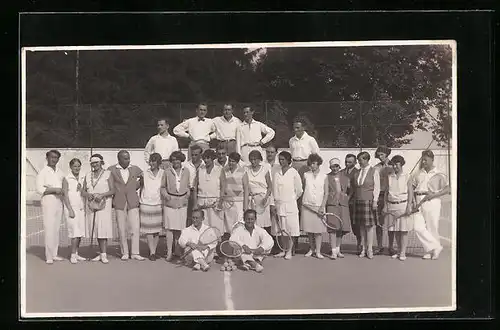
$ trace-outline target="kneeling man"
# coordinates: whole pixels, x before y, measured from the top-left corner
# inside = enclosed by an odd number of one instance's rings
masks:
[[[213,255],[217,242],[207,245],[199,244],[199,237],[205,230],[209,228],[206,224],[203,223],[204,217],[204,211],[200,209],[195,209],[192,213],[192,225],[183,229],[178,242],[179,246],[184,249],[188,248],[192,250],[186,257],[186,264],[192,265],[194,270],[200,270],[206,271],[210,268],[210,264],[213,259]]]
[[[247,209],[244,213],[244,226],[237,226],[231,234],[230,240],[239,244],[243,249],[243,253],[240,258],[243,265],[243,269],[247,270],[251,269],[261,273],[263,269],[262,262],[265,255],[269,254],[274,244],[272,237],[268,234],[266,230],[255,224],[256,220],[256,211],[252,209]]]

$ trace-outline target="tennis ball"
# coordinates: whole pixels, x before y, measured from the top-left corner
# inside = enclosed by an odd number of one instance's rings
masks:
[[[225,267],[229,266],[229,264],[226,260],[226,262],[224,262],[223,266]]]
[[[224,266],[221,266],[220,271],[225,271],[226,270]]]

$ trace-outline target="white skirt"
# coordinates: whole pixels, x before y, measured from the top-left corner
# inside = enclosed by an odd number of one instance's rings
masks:
[[[69,211],[65,206],[64,210],[65,212],[65,216],[67,223],[68,237],[71,238],[86,237],[86,218],[84,209],[82,208],[73,207],[74,212],[75,216],[74,218],[69,218]]]
[[[186,227],[187,211],[187,207],[177,208],[172,208],[164,206],[164,210],[163,214],[164,220],[164,228],[168,230],[181,230]]]
[[[296,236],[296,237],[300,236],[300,229],[299,216],[298,209],[296,203],[292,202],[285,203],[276,201],[276,207],[280,225],[281,229],[286,231],[292,236]]]

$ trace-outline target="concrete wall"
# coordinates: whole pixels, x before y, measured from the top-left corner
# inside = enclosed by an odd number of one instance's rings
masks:
[[[26,150],[26,182],[28,193],[27,199],[39,199],[34,192],[35,190],[35,181],[36,173],[46,164],[45,155],[48,149],[31,148]],[[60,148],[61,156],[58,166],[64,173],[69,173],[69,163],[72,158],[79,158],[82,162],[82,170],[84,174],[91,170],[89,165],[90,152],[90,148],[74,149],[68,149]],[[346,155],[350,153],[355,154],[359,153],[361,149],[328,149],[321,149],[320,155],[323,157],[324,162],[320,169],[325,172],[329,172],[328,165],[330,159],[335,157],[340,159],[342,164]],[[390,156],[399,155],[403,156],[406,161],[405,169],[410,171],[420,158],[422,150],[393,149]],[[442,172],[449,173],[448,165],[449,159],[447,149],[437,149],[433,151],[435,155],[435,164]],[[92,153],[99,153],[104,157],[105,167],[112,165],[117,163],[117,155],[118,149],[95,148]],[[143,149],[128,149],[131,156],[131,163],[136,165],[143,169],[147,169],[147,165],[144,160],[144,156]],[[378,161],[373,156],[375,149],[362,149],[369,152],[372,157],[370,163],[374,166]],[[182,151],[186,154],[186,149]]]

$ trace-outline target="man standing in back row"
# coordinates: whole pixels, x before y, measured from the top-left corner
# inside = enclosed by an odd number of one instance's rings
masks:
[[[243,110],[244,122],[238,126],[236,133],[236,152],[241,155],[241,159],[245,164],[250,165],[248,156],[251,150],[258,150],[262,155],[264,157],[262,146],[272,140],[275,136],[275,132],[273,129],[262,123],[253,119],[254,111],[247,105]],[[263,133],[265,137],[262,137]]]
[[[314,153],[319,155],[320,150],[317,142],[314,137],[310,136],[305,130],[304,123],[302,119],[296,118],[293,124],[293,129],[295,134],[289,141],[290,152],[292,156],[292,165],[297,171],[303,180],[304,173],[308,170],[307,161],[309,156]]]
[[[165,118],[159,118],[157,124],[158,134],[151,137],[147,143],[144,153],[144,159],[146,164],[149,164],[151,154],[156,153],[160,154],[162,158],[162,168],[164,169],[170,166],[170,164],[168,160],[172,152],[179,150],[179,147],[177,139],[169,134],[168,130],[169,126],[168,120]]]
[[[189,138],[190,140],[189,148],[196,144],[202,148],[202,152],[209,148],[209,144],[212,136],[216,129],[212,119],[206,118],[207,110],[207,105],[204,103],[200,103],[196,112],[197,116],[186,120],[179,124],[173,129],[173,133],[178,137]],[[191,155],[192,154],[188,153],[188,160],[191,160]]]
[[[228,154],[236,151],[236,133],[237,127],[241,126],[241,120],[233,115],[233,110],[231,104],[225,104],[223,110],[223,116],[217,117],[213,119],[216,131],[210,136],[217,141],[217,146],[224,146]]]

